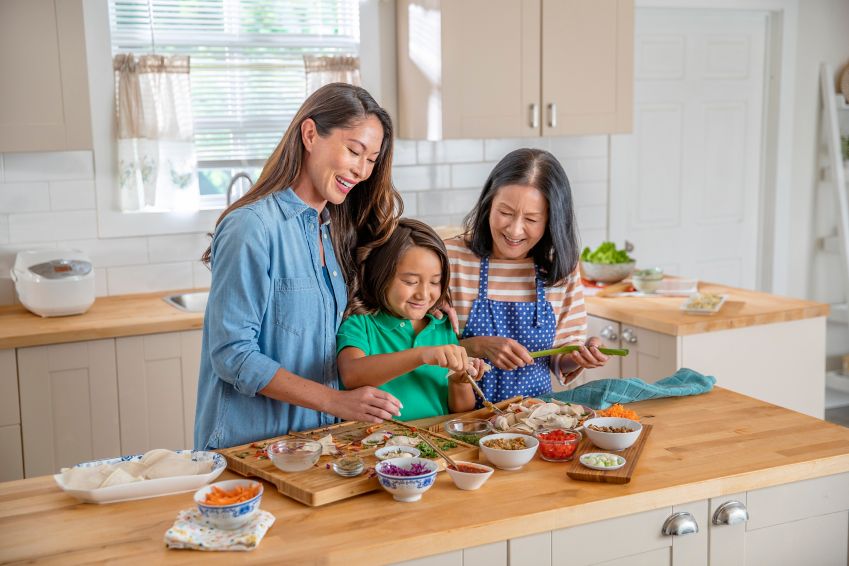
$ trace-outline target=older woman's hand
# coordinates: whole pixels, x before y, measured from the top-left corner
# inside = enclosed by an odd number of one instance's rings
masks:
[[[463,339],[459,343],[465,348],[471,357],[488,359],[498,368],[511,371],[534,363],[527,349],[514,339],[502,337],[486,336],[481,336]]]
[[[598,337],[592,337],[578,350],[569,354],[553,356],[551,366],[561,384],[566,385],[577,377],[585,369],[591,369],[601,367],[605,365],[609,358],[597,349],[603,344]]]

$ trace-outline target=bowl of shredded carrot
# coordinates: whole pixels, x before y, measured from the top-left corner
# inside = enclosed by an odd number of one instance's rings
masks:
[[[203,519],[213,527],[226,530],[230,530],[239,528],[246,524],[257,512],[263,491],[262,483],[252,480],[238,479],[218,482],[211,484],[200,489],[194,494],[194,499]]]
[[[613,417],[624,418],[636,421],[640,420],[638,415],[635,411],[625,408],[620,403],[616,403],[603,410],[596,410],[596,416],[601,417]]]

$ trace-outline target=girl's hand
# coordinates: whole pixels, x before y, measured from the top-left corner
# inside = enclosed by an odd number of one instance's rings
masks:
[[[468,356],[464,347],[454,345],[447,345],[443,346],[422,347],[421,358],[422,364],[431,365],[447,368],[456,372],[461,372],[465,371],[468,365]]]
[[[480,358],[487,358],[498,368],[511,371],[534,363],[534,359],[530,357],[528,350],[517,341],[513,339],[503,337],[481,336],[462,340],[461,344],[469,351],[469,355]]]
[[[344,420],[378,423],[400,416],[400,410],[402,406],[399,400],[389,393],[371,386],[364,386],[352,390],[342,391],[334,391],[337,397],[332,404],[328,412]]]
[[[469,358],[468,364],[464,371],[452,372],[448,377],[450,382],[458,384],[468,384],[467,375],[472,377],[476,381],[480,381],[484,374],[486,365],[481,358]]]

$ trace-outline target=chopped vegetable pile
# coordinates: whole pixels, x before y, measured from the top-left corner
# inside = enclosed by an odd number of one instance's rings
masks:
[[[579,440],[578,434],[569,431],[559,430],[555,430],[545,433],[538,433],[537,436],[540,442],[539,450],[543,458],[550,461],[564,461],[572,458],[577,448]]]
[[[414,461],[409,468],[404,468],[391,464],[383,464],[379,470],[382,474],[391,476],[406,477],[416,476],[428,474],[431,471],[429,467],[423,464]]]
[[[639,415],[634,411],[626,408],[617,402],[604,410],[597,411],[597,415],[600,417],[612,417],[625,418],[636,421],[639,421]]]
[[[230,490],[223,490],[214,485],[206,495],[204,503],[211,506],[221,506],[230,505],[247,501],[255,497],[259,494],[260,486],[261,485],[257,484],[250,487],[244,486],[238,486]]]
[[[605,241],[594,251],[591,252],[589,247],[585,247],[581,255],[581,260],[591,263],[608,264],[628,263],[634,260],[623,250],[617,250],[615,244],[609,241]]]
[[[618,456],[610,454],[596,454],[592,455],[588,455],[582,458],[582,461],[587,464],[592,466],[609,468],[618,466],[623,463],[623,459]]]

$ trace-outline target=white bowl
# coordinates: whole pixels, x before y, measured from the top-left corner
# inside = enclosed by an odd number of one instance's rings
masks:
[[[394,458],[379,462],[374,468],[381,486],[392,495],[395,500],[403,502],[412,502],[420,500],[423,493],[429,489],[435,482],[438,466],[436,462],[422,458]],[[404,476],[390,475],[386,473],[386,468],[391,465],[406,469],[410,469],[415,462],[426,467],[427,472],[419,475],[411,476]]]
[[[591,469],[603,471],[608,471],[620,469],[625,465],[626,461],[624,457],[618,455],[606,453],[583,453],[579,459],[580,463],[586,467]],[[590,459],[599,456],[607,456],[611,459],[617,461],[617,465],[607,466],[601,466],[595,465],[590,462]]]
[[[410,455],[410,458],[418,458],[421,454],[420,450],[414,447],[408,446],[385,446],[375,451],[374,455],[379,460],[386,460],[394,458],[391,454],[400,452],[405,453]],[[408,457],[402,456],[397,458],[405,459]]]
[[[244,479],[222,481],[208,485],[195,492],[194,500],[203,518],[214,527],[225,530],[233,530],[245,525],[258,511],[264,489],[262,483],[256,481]],[[215,487],[227,491],[239,486],[251,487],[259,484],[259,493],[250,500],[230,505],[208,505],[204,503],[207,494]]]
[[[322,446],[319,442],[305,439],[285,439],[270,444],[266,449],[267,456],[278,469],[284,472],[298,472],[310,469],[318,462],[322,454]]]
[[[581,267],[581,271],[585,279],[597,282],[611,284],[621,281],[630,275],[634,269],[636,261],[623,263],[609,264],[593,263],[581,260],[580,263]]]
[[[537,439],[531,436],[517,433],[500,433],[487,436],[481,439],[479,447],[484,454],[487,460],[493,464],[498,468],[505,470],[517,470],[526,464],[531,461],[537,450],[539,443]],[[506,450],[488,447],[488,444],[497,439],[511,439],[514,438],[524,438],[527,448],[516,450]]]
[[[459,489],[466,490],[477,490],[489,479],[495,470],[488,466],[482,464],[460,461],[455,461],[459,465],[464,465],[474,467],[483,470],[481,473],[469,472],[465,472],[453,469],[449,465],[447,469],[448,474]]]
[[[640,435],[642,428],[640,423],[631,419],[612,417],[597,417],[592,419],[588,419],[584,424],[584,432],[589,438],[593,444],[600,448],[605,450],[620,451],[629,447],[634,444]],[[625,427],[633,431],[629,432],[618,433],[593,430],[590,425],[602,427]]]

